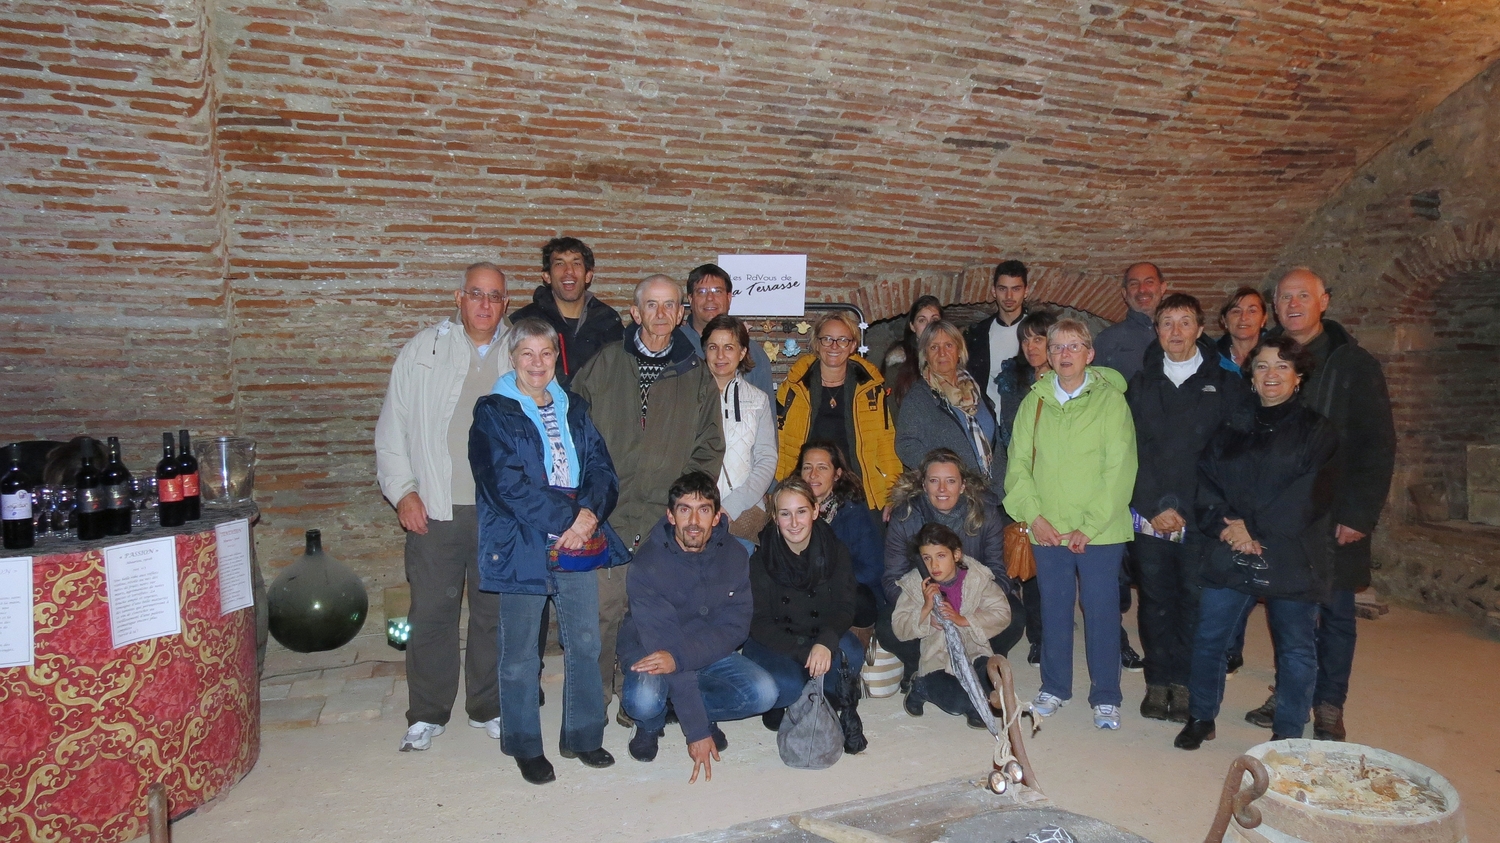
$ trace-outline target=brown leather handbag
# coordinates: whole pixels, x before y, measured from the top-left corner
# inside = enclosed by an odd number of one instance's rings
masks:
[[[1003,552],[1008,576],[1019,583],[1036,577],[1036,562],[1029,534],[1029,525],[1020,521],[1015,521],[1005,527],[1003,534]],[[1035,462],[1035,438],[1043,403],[1039,399],[1034,420],[1033,437],[1032,468]]]

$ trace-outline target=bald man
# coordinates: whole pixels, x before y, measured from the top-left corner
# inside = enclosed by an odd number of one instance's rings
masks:
[[[668,490],[678,477],[695,470],[718,478],[725,448],[719,416],[720,403],[715,381],[687,338],[677,329],[684,316],[680,287],[666,275],[651,275],[637,285],[630,310],[633,323],[625,329],[623,340],[605,346],[577,373],[571,388],[590,403],[590,416],[603,437],[619,477],[619,500],[608,522],[632,549],[649,533],[668,506]],[[625,581],[628,565],[599,571],[601,655],[600,666],[606,703],[623,689],[623,678],[616,666],[616,638],[627,604]],[[616,720],[626,726],[631,722],[621,708]]]
[[[1346,699],[1356,643],[1355,592],[1370,585],[1371,538],[1389,490],[1395,463],[1395,434],[1387,387],[1379,362],[1340,324],[1324,317],[1331,299],[1323,279],[1307,268],[1295,268],[1277,283],[1274,305],[1279,327],[1271,333],[1285,333],[1308,349],[1317,361],[1314,371],[1300,389],[1301,401],[1330,420],[1339,435],[1338,478],[1333,510],[1336,546],[1330,598],[1319,606],[1318,677],[1314,695],[1314,737],[1320,740],[1344,740],[1343,707]],[[1250,722],[1268,727],[1275,711],[1274,696],[1264,706],[1245,715]]]

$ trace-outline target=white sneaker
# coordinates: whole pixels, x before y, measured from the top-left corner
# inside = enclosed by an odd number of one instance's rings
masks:
[[[1120,710],[1118,706],[1103,704],[1093,707],[1095,727],[1102,730],[1119,730],[1121,726],[1120,719]]]
[[[485,729],[489,737],[497,740],[501,739],[502,733],[500,718],[496,717],[487,721],[481,722],[470,719],[468,721],[469,726],[476,728],[481,728]]]
[[[1069,702],[1045,692],[1039,692],[1035,699],[1031,702],[1030,707],[1035,714],[1042,717],[1047,717],[1053,715],[1060,708]]]
[[[400,744],[400,751],[424,751],[430,748],[432,738],[441,735],[445,730],[445,726],[419,721],[409,727]]]

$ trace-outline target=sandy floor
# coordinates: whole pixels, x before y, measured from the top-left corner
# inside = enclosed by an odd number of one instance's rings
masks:
[[[672,726],[655,763],[638,764],[626,754],[627,731],[610,722],[605,742],[619,763],[602,772],[553,756],[559,781],[543,787],[527,786],[496,743],[458,717],[427,753],[398,753],[399,725],[385,721],[266,733],[258,766],[230,794],[174,826],[174,842],[510,840],[645,841],[856,799],[988,770],[993,740],[929,706],[923,719],[908,717],[896,697],[862,703],[871,749],[822,772],[794,771],[778,762],[773,736],[756,720],[724,725],[731,744],[711,783],[687,784],[690,764]],[[1360,621],[1360,646],[1346,722],[1351,739],[1405,755],[1444,773],[1462,794],[1472,841],[1500,839],[1500,722],[1493,710],[1500,693],[1500,642],[1484,639],[1459,619],[1394,608],[1379,621]],[[1242,713],[1263,701],[1271,676],[1269,639],[1259,612],[1252,621],[1246,668],[1229,682],[1216,740],[1193,754],[1171,748],[1177,725],[1141,720],[1142,674],[1125,673],[1126,714],[1121,732],[1099,733],[1090,723],[1079,630],[1074,703],[1052,718],[1028,746],[1044,791],[1062,808],[1102,818],[1160,843],[1199,842],[1209,825],[1230,759],[1270,735],[1243,722]],[[1022,664],[1016,669],[1022,695],[1035,693],[1038,671]],[[551,701],[542,709],[544,733],[557,734],[560,706]],[[546,676],[549,700],[561,700],[560,675]]]

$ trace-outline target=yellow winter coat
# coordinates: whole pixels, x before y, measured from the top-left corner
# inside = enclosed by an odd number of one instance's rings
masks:
[[[880,509],[886,505],[889,491],[904,468],[896,453],[894,427],[886,406],[886,390],[882,374],[873,364],[857,354],[848,358],[848,377],[853,378],[854,392],[845,421],[855,453],[846,456],[853,460],[863,480],[868,507]],[[818,373],[818,358],[812,354],[805,354],[795,360],[777,393],[777,413],[779,433],[779,455],[776,476],[779,481],[800,469],[797,462],[801,447],[806,442],[812,421],[812,392]]]

